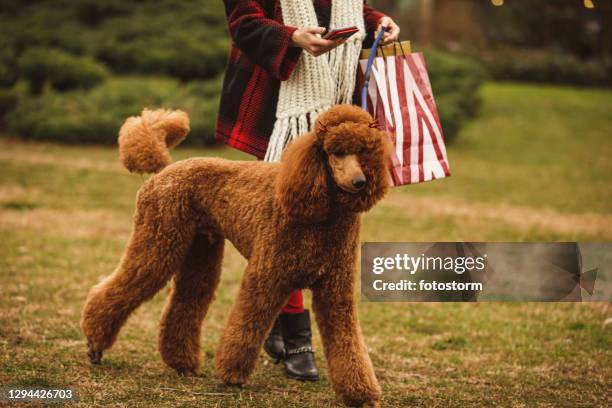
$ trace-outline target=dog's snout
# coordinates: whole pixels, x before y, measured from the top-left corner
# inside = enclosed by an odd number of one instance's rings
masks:
[[[367,182],[367,181],[365,178],[361,177],[352,180],[352,185],[357,189],[361,189],[366,186]]]

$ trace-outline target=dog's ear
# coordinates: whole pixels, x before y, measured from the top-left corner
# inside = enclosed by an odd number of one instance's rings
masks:
[[[288,146],[282,157],[281,169],[276,179],[276,197],[282,208],[288,216],[304,223],[319,222],[324,220],[328,217],[330,205],[329,190],[327,180],[325,160],[315,132],[310,132],[298,138]]]

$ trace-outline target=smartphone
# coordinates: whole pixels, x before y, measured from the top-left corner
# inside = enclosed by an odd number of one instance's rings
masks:
[[[355,26],[351,26],[349,27],[339,28],[328,31],[323,37],[323,38],[328,40],[345,39],[350,37],[354,34],[360,30]]]

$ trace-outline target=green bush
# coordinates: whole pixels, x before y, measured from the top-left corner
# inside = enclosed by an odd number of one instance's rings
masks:
[[[5,42],[0,40],[0,87],[5,88],[10,88],[17,82],[18,76],[15,58],[13,50],[8,47]]]
[[[183,0],[179,2],[172,0],[159,0],[155,2],[130,2],[131,14],[107,20],[100,28],[100,40],[91,46],[92,54],[119,73],[160,74],[187,80],[213,78],[224,70],[227,59],[229,44],[223,3],[219,1],[193,0]]]
[[[88,89],[104,81],[108,77],[108,72],[104,66],[90,58],[76,56],[59,49],[51,49],[34,47],[27,50],[18,58],[18,70],[21,77],[29,83],[31,93],[37,95],[41,93],[48,82],[53,89],[59,91],[66,91],[79,88]]]
[[[79,90],[66,93],[49,92],[39,97],[33,96],[23,97],[14,110],[7,115],[7,125],[10,131],[25,138],[41,140],[45,139],[68,143],[92,143],[115,144],[118,130],[126,117],[139,114],[143,107],[164,107],[182,109],[190,114],[192,131],[185,143],[202,145],[214,143],[214,131],[222,78],[218,76],[214,79],[181,83],[177,80],[134,77],[124,77],[110,80],[103,84],[90,90]],[[463,124],[477,112],[480,101],[478,89],[487,76],[479,65],[469,60],[430,50],[426,55],[427,64],[446,139],[450,141],[454,138]]]
[[[436,50],[427,50],[425,54],[426,64],[444,133],[445,139],[448,142],[455,138],[462,125],[476,114],[480,106],[481,102],[479,91],[481,85],[487,78],[486,72],[480,64],[473,60],[464,57],[460,57]]]
[[[588,86],[612,86],[612,65],[599,60],[582,60],[570,54],[540,50],[506,50],[481,55],[482,61],[495,79],[506,80],[515,80],[533,82],[558,83]]]
[[[201,145],[214,143],[214,129],[221,81],[216,79],[207,83],[195,83],[184,85],[175,80],[131,77],[114,79],[90,90],[81,90],[64,93],[49,92],[41,96],[31,96],[20,99],[16,108],[6,116],[7,127],[10,131],[27,139],[42,140],[51,140],[67,143],[86,143],[115,144],[120,125],[129,116],[138,115],[144,107],[154,108],[161,107],[185,110],[190,116],[192,130],[185,143]]]
[[[152,1],[130,0],[37,0],[25,2],[6,2],[6,12],[0,12],[0,45],[5,49],[4,38],[8,47],[18,55],[34,47],[59,49],[75,55],[90,55],[116,73],[151,74],[170,76],[185,80],[213,78],[223,71],[227,58],[229,40],[223,2],[204,0],[158,0]]]
[[[0,88],[0,119],[4,117],[4,115],[14,108],[17,105],[18,97],[17,93],[12,89],[6,89]]]

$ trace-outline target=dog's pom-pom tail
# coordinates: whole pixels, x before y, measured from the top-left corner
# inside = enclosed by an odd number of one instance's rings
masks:
[[[190,129],[189,124],[189,119],[186,113],[178,110],[168,110],[164,109],[152,110],[144,109],[141,116],[128,118],[120,129],[118,141],[120,153],[120,159],[123,164],[130,172],[145,173],[157,173],[170,164],[171,160],[168,149],[178,145],[187,135]]]

